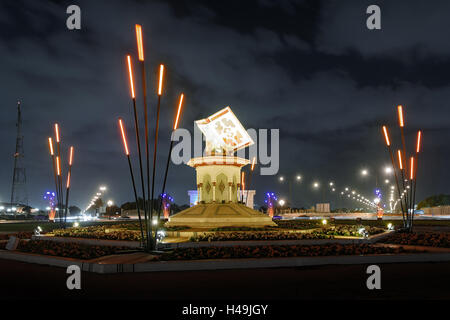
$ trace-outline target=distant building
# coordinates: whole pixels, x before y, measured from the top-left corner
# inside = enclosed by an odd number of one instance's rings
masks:
[[[316,209],[315,211],[319,213],[330,213],[330,203],[317,203],[315,209]]]

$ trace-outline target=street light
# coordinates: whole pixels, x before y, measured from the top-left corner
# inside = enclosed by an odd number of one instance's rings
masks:
[[[302,178],[301,175],[296,175],[295,177],[291,177],[285,178],[284,176],[280,176],[278,179],[280,183],[285,183],[283,182],[287,181],[289,190],[289,196],[288,194],[287,204],[292,206],[293,197],[292,196],[292,186],[293,182],[300,182]]]

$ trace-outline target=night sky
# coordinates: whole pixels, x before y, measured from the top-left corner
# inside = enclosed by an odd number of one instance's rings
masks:
[[[382,169],[390,162],[379,127],[387,123],[393,129],[396,122],[396,105],[403,104],[406,112],[407,144],[412,147],[417,129],[423,129],[423,144],[418,177],[418,201],[433,194],[450,193],[448,162],[450,158],[450,78],[449,1],[376,1],[381,8],[382,30],[371,31],[366,28],[366,8],[375,1],[253,1],[14,1],[2,0],[0,4],[0,85],[1,98],[0,121],[0,202],[10,198],[15,142],[16,101],[21,99],[23,108],[25,160],[30,205],[43,208],[42,194],[54,187],[47,141],[55,121],[61,125],[65,160],[68,146],[72,143],[76,149],[73,171],[71,202],[83,209],[101,184],[109,187],[106,197],[120,204],[133,198],[128,170],[117,128],[117,117],[122,116],[127,123],[132,138],[132,112],[125,59],[127,52],[137,58],[134,24],[140,23],[143,27],[149,86],[149,104],[152,142],[156,104],[156,81],[159,63],[164,63],[167,69],[161,116],[158,191],[169,144],[169,134],[179,94],[184,91],[186,103],[180,126],[193,132],[193,122],[229,105],[246,128],[280,129],[280,175],[288,176],[303,175],[302,183],[293,187],[294,205],[309,207],[322,198],[321,192],[311,190],[313,181],[320,181],[322,189],[330,181],[334,181],[339,192],[347,186],[373,198],[376,173],[381,186],[384,179]],[[168,189],[179,205],[188,203],[187,190],[195,188],[195,170],[185,165],[171,166]],[[287,185],[278,183],[278,176],[254,176],[251,188],[257,188],[256,203],[262,206],[265,191],[274,191],[282,198],[288,197]],[[82,13],[81,30],[68,30],[66,9],[69,4],[79,4]],[[328,187],[325,195],[333,206],[350,206],[351,202],[337,201],[338,195],[330,196]],[[368,168],[370,175],[364,179],[360,174],[362,168]],[[137,84],[138,100],[141,93]]]

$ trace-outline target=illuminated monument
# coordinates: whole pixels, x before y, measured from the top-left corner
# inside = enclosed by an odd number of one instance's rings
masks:
[[[233,155],[236,151],[252,145],[253,141],[230,108],[227,107],[209,117],[195,122],[206,138],[205,156],[191,159],[187,164],[196,169],[198,204],[169,218],[168,226],[175,226],[180,225],[194,227],[246,226],[258,226],[275,225],[270,217],[260,212],[250,208],[240,202],[241,188],[241,168],[250,163],[250,161]]]

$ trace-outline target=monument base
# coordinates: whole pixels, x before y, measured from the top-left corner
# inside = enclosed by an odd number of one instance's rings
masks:
[[[208,228],[232,226],[237,227],[252,227],[275,226],[276,225],[269,216],[258,211],[251,209],[244,205],[235,203],[215,204],[217,203],[210,203],[206,204],[199,204],[171,216],[165,226],[186,226],[198,228]]]

